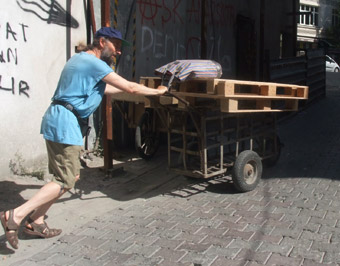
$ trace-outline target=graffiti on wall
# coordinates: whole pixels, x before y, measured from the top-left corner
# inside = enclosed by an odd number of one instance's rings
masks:
[[[21,9],[25,11],[33,14],[40,19],[47,22],[49,24],[55,24],[68,27],[74,28],[78,28],[79,24],[77,20],[71,16],[70,12],[66,11],[57,1],[53,0],[38,0],[34,1],[20,0],[16,0],[17,3]]]
[[[181,2],[181,0],[174,0],[170,1],[160,0],[137,0],[138,8],[139,13],[140,11],[141,17],[141,23],[143,24],[147,21],[151,22],[154,27],[156,25],[157,21],[161,21],[163,27],[166,23],[180,24],[184,24],[184,18],[180,14],[178,10],[179,5]]]
[[[141,28],[141,53],[151,54],[156,59],[164,59],[171,61],[179,59],[200,58],[201,39],[197,32],[200,32],[200,28],[194,33],[195,30],[189,30],[183,34],[183,30],[191,27],[195,29],[200,24],[202,12],[201,4],[201,0],[192,0],[188,1],[176,0],[137,0],[137,11],[139,13]],[[215,29],[210,31],[210,36],[207,38],[210,43],[208,54],[209,59],[215,58],[222,66],[224,72],[231,72],[231,57],[224,52],[223,35],[218,34],[222,28],[224,33],[228,28],[232,30],[234,26],[235,16],[235,11],[234,6],[227,4],[221,0],[211,0],[206,8],[206,19],[209,27]],[[178,36],[186,36],[182,38]]]
[[[138,12],[140,13],[141,23],[143,25],[151,22],[152,26],[156,26],[158,21],[160,21],[163,28],[167,23],[175,24],[178,26],[183,25],[186,23],[192,23],[199,24],[201,20],[202,9],[201,6],[201,0],[191,0],[185,10],[182,5],[187,4],[187,1],[175,0],[166,1],[164,0],[137,0],[138,8]],[[235,13],[234,6],[226,3],[222,0],[211,0],[206,7],[205,11],[209,25],[228,27],[233,26],[235,19]]]
[[[2,48],[1,46],[0,53],[0,63],[7,66],[17,66],[20,62],[19,63],[18,49],[22,44],[28,42],[27,38],[26,30],[29,26],[23,23],[20,23],[16,25],[12,25],[8,22],[3,25],[0,25],[0,29],[5,33],[5,38],[8,43],[14,43],[12,42],[19,44],[15,47],[10,47]],[[29,98],[29,92],[28,92],[30,88],[28,82],[23,80],[19,80],[14,77],[5,77],[0,73],[0,90],[3,91],[9,92],[14,95],[18,94],[19,95],[23,95]]]

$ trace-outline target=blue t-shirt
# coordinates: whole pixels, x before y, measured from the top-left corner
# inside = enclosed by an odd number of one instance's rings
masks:
[[[62,72],[55,92],[52,100],[60,100],[71,104],[76,110],[80,117],[85,118],[89,117],[98,107],[102,99],[106,85],[101,79],[113,71],[105,62],[90,54],[82,52],[71,57],[65,66]],[[74,145],[83,145],[83,139],[78,121],[75,115],[70,111],[61,105],[50,105],[43,117],[41,128],[41,134],[48,140],[59,143]]]

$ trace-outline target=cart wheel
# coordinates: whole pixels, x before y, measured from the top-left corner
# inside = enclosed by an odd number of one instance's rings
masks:
[[[159,132],[154,128],[153,119],[153,113],[150,111],[146,111],[142,116],[136,128],[135,139],[135,141],[136,149],[140,157],[147,160],[152,158],[157,151],[157,150],[159,146]]]
[[[238,191],[243,192],[251,191],[256,187],[260,180],[262,175],[262,164],[261,160],[259,156],[256,152],[250,150],[242,151],[236,159],[233,167],[232,178],[235,187]]]
[[[268,139],[266,150],[270,152],[274,152],[272,156],[268,158],[263,160],[263,165],[268,168],[272,167],[276,164],[280,157],[281,153],[281,149],[283,146],[283,145],[280,140],[279,136],[276,135],[276,151],[275,148],[275,139],[273,138]]]

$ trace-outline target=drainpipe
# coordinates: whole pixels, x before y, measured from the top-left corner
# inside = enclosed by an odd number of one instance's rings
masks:
[[[206,0],[202,0],[201,3],[201,55],[201,59],[207,59],[207,42],[206,31],[207,33],[206,26],[206,8],[207,2]],[[212,14],[211,15],[212,17]]]
[[[269,63],[264,59],[266,59],[264,53],[264,42],[265,44],[264,37],[265,37],[264,34],[265,33],[264,26],[265,20],[264,22],[265,10],[265,0],[260,0],[260,47],[259,56],[260,60],[259,69],[259,77],[261,81],[267,80],[267,74],[265,70],[268,67],[265,65]]]
[[[292,24],[293,44],[293,55],[291,55],[295,57],[297,53],[297,16],[298,12],[297,8],[298,8],[297,6],[299,2],[300,1],[294,0],[292,0],[292,5],[293,17]]]
[[[103,139],[104,161],[104,170],[107,171],[113,168],[113,164],[112,143],[113,136],[112,127],[112,109],[111,96],[105,94],[102,101],[102,116],[103,124],[102,135]],[[110,27],[110,0],[101,0],[101,27]]]

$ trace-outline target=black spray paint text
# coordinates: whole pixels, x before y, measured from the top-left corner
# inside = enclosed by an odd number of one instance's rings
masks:
[[[0,25],[0,30],[4,28],[5,35],[2,35],[1,39],[5,39],[5,42],[0,43],[5,43],[6,41],[11,43],[16,42],[21,45],[23,43],[27,43],[27,37],[26,30],[28,27],[28,25],[21,23],[17,24],[14,26],[7,22],[4,25]],[[0,91],[6,91],[11,92],[13,96],[17,93],[14,92],[18,91],[17,95],[24,95],[30,97],[28,93],[29,88],[28,82],[21,80],[17,83],[14,77],[6,77],[0,74]],[[18,48],[14,47],[5,47],[7,48],[0,47],[0,64],[13,64],[17,66],[19,61],[18,58]]]

